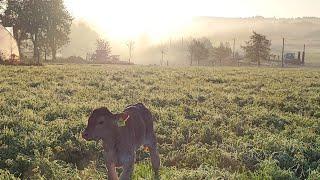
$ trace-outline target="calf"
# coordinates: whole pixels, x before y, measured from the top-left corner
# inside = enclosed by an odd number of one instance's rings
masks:
[[[82,135],[84,139],[89,141],[92,140],[99,141],[100,139],[103,141],[103,145],[106,157],[106,165],[108,172],[108,180],[117,180],[118,178],[116,171],[116,167],[123,167],[123,171],[120,177],[121,180],[131,179],[135,161],[135,151],[142,145],[150,149],[151,160],[152,166],[155,173],[157,176],[159,171],[160,161],[157,146],[156,136],[153,127],[153,119],[151,113],[142,103],[129,106],[120,114],[113,114],[106,108],[95,109],[91,114],[88,120],[88,124]]]

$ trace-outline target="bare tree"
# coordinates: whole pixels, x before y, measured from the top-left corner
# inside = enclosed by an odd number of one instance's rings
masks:
[[[192,67],[193,61],[194,60],[198,61],[197,62],[197,65],[200,65],[200,61],[203,60],[208,59],[209,57],[209,50],[207,46],[206,48],[206,44],[203,40],[193,39],[188,46],[188,51],[190,56],[190,60],[191,60],[190,64]]]
[[[232,55],[232,50],[229,44],[227,43],[224,45],[221,41],[220,46],[214,48],[213,50],[213,54],[215,59],[219,60],[220,65],[222,64],[222,60],[224,60]]]
[[[109,58],[111,54],[111,47],[109,42],[105,40],[101,39],[97,39],[96,44],[96,52],[91,56],[93,57],[91,57],[94,62],[105,63]]]
[[[165,63],[165,56],[167,52],[166,48],[163,46],[160,48],[161,52],[161,57],[160,64],[162,67],[163,63]]]
[[[127,44],[129,52],[129,63],[131,63],[132,55],[134,47],[135,42],[131,40],[127,43]]]

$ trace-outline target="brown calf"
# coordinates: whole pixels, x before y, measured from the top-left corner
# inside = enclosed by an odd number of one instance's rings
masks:
[[[121,180],[131,179],[135,161],[135,152],[139,147],[143,145],[149,148],[151,157],[152,166],[155,173],[157,176],[159,171],[160,161],[157,146],[157,142],[153,127],[153,119],[151,113],[142,103],[129,106],[121,114],[113,114],[106,108],[95,109],[91,114],[88,120],[88,124],[82,135],[84,139],[89,140],[87,141],[93,140],[97,141],[102,140],[106,158],[106,165],[108,172],[108,180],[117,180],[118,178],[116,171],[116,167],[123,167],[123,172],[120,177]]]

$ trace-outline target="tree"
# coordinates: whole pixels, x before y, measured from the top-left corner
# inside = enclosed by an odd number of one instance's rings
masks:
[[[127,44],[129,51],[129,63],[131,63],[132,54],[135,42],[131,40],[130,41],[129,40]]]
[[[208,59],[209,57],[209,49],[206,47],[206,43],[203,41],[197,39],[193,39],[189,44],[188,46],[188,50],[190,57],[190,64],[192,67],[193,61],[194,60],[198,61],[197,62],[197,65],[200,65],[200,61],[203,60]]]
[[[103,39],[97,39],[96,42],[96,49],[98,50],[102,50],[107,52],[107,54],[110,54],[111,52],[111,47],[109,42]]]
[[[190,61],[190,66],[194,65],[193,64],[193,62],[195,51],[195,41],[194,38],[191,42],[190,44],[189,42],[187,49],[189,53]]]
[[[257,62],[259,67],[261,64],[261,60],[268,60],[270,56],[270,54],[271,48],[270,50],[271,45],[271,41],[266,38],[266,36],[253,32],[253,34],[254,35],[250,36],[250,40],[246,42],[246,46],[242,46],[242,48],[245,52],[246,57],[253,62]]]
[[[47,58],[50,53],[52,53],[50,45],[49,40],[46,36],[46,35],[42,36],[41,35],[39,42],[39,50],[40,52],[38,53],[42,54],[42,52],[44,56],[44,60],[47,61]]]
[[[232,55],[232,50],[229,44],[227,42],[225,45],[222,43],[220,43],[220,46],[214,48],[213,51],[213,55],[215,59],[219,60],[220,65],[222,64],[222,60],[224,60]]]
[[[69,42],[69,35],[71,32],[71,26],[73,18],[72,17],[64,5],[63,0],[55,0],[53,1],[45,1],[46,8],[46,17],[47,21],[45,30],[46,30],[46,42],[50,48],[52,55],[52,59],[56,61],[56,56],[57,52],[61,47]]]
[[[97,62],[103,62],[110,58],[111,52],[111,47],[109,42],[105,40],[101,39],[97,39],[96,44],[96,50],[95,55],[94,53],[92,59]]]
[[[45,30],[46,26],[47,18],[46,14],[45,1],[43,0],[30,0],[24,2],[24,9],[25,17],[23,21],[24,27],[29,36],[29,38],[32,42],[33,46],[33,56],[36,61],[36,63],[40,64],[40,45],[41,39],[45,38],[46,32]]]
[[[163,66],[161,65],[165,64],[165,57],[167,53],[168,49],[165,45],[161,45],[160,48],[161,55],[160,66]],[[168,65],[168,60],[167,63]]]
[[[22,41],[28,39],[32,41],[33,47],[33,55],[39,64],[40,62],[40,49],[47,52],[48,48],[51,50],[53,59],[57,58],[56,57],[57,50],[67,43],[69,41],[70,27],[72,22],[72,18],[64,6],[63,1],[61,0],[47,1],[49,0],[8,0],[4,2],[0,1],[3,3],[1,7],[6,7],[4,12],[1,16],[2,23],[6,26],[12,26],[14,35],[18,45],[20,56],[22,55]]]
[[[24,13],[25,13],[24,8],[25,1],[23,0],[2,0],[4,1],[0,1],[1,7],[5,7],[3,12],[0,17],[1,17],[1,21],[3,25],[4,26],[13,28],[13,35],[17,43],[18,49],[21,58],[22,56],[23,58],[22,47],[22,41],[26,39],[27,39],[27,35],[26,28],[23,26],[26,25],[22,22],[24,22],[26,17]]]

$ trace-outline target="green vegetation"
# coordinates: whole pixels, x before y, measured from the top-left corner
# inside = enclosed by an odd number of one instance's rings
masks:
[[[1,24],[6,27],[12,27],[13,35],[17,43],[19,51],[20,60],[26,60],[23,53],[32,45],[33,55],[33,60],[37,60],[34,63],[40,64],[40,58],[41,54],[44,54],[46,60],[46,57],[51,52],[52,60],[56,60],[57,51],[69,42],[69,35],[71,32],[72,17],[66,8],[63,0],[56,0],[52,1],[44,0],[2,0],[0,3],[0,16]]]
[[[129,103],[144,102],[154,114],[162,164],[161,179],[300,179],[320,179],[320,70],[314,69],[229,68],[214,68],[196,67],[174,68],[128,66],[70,65],[50,65],[41,67],[16,67],[0,66],[0,179],[28,178],[33,179],[100,179],[105,177],[105,169],[101,144],[83,141],[80,134],[86,125],[88,115],[93,108],[106,106],[114,112],[119,112]],[[152,179],[148,156],[141,149],[138,153],[134,179]]]
[[[270,54],[271,48],[271,41],[267,39],[264,35],[253,32],[253,35],[250,36],[250,40],[246,42],[246,46],[242,46],[243,51],[244,50],[246,58],[247,58],[252,62],[257,62],[258,66],[260,66],[262,60],[267,61],[271,58],[270,57],[271,53]]]

